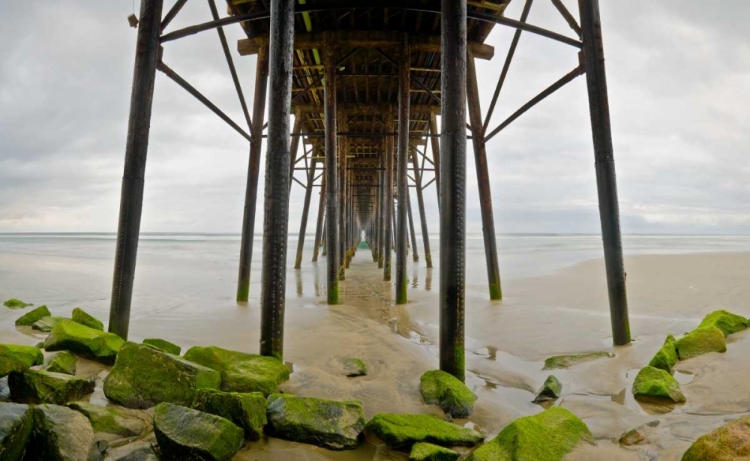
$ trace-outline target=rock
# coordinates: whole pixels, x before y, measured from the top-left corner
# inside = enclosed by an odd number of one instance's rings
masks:
[[[554,375],[550,375],[546,380],[535,399],[534,398],[533,403],[551,402],[556,400],[561,396],[562,385],[559,381]]]
[[[159,461],[159,459],[150,446],[143,446],[119,458],[115,461]]]
[[[118,435],[124,437],[130,437],[140,435],[147,426],[146,421],[136,417],[129,417],[124,411],[117,408],[109,406],[105,407],[85,402],[75,402],[67,405],[70,408],[82,414],[89,419],[93,429],[98,432]]]
[[[13,309],[25,308],[26,307],[31,306],[34,304],[29,304],[15,298],[10,298],[12,299],[9,299],[4,302],[4,306]]]
[[[104,326],[102,322],[84,311],[79,307],[73,308],[71,319],[75,322],[93,329],[102,331],[104,330]]]
[[[267,413],[269,433],[276,437],[297,442],[312,444],[333,450],[341,450],[356,449],[359,440],[359,436],[365,425],[362,403],[358,401],[336,401],[313,398],[307,398],[284,394],[272,394],[268,399]]]
[[[16,326],[30,326],[37,321],[45,317],[52,316],[48,309],[46,305],[42,305],[23,315],[16,320],[15,323]]]
[[[161,402],[169,402],[186,406],[192,405],[197,389],[218,389],[221,381],[219,373],[211,369],[188,361],[174,355],[165,353],[148,346],[127,342],[120,350],[113,368],[104,381],[104,392],[107,398],[129,408],[149,408]]]
[[[19,372],[23,371],[33,366],[42,364],[44,359],[40,350],[36,347],[10,344],[0,344],[0,377],[5,376],[14,371]]]
[[[673,335],[668,335],[663,345],[650,362],[649,366],[661,369],[671,374],[673,373],[673,367],[677,364],[678,360],[676,345],[676,341]]]
[[[621,435],[618,441],[621,445],[630,446],[638,444],[646,440],[651,429],[656,427],[660,424],[660,420],[654,420],[632,429]]]
[[[650,366],[645,366],[638,374],[635,379],[633,386],[633,393],[635,397],[642,397],[660,399],[666,399],[676,403],[686,402],[686,400],[680,388],[679,384],[667,371]]]
[[[363,376],[367,375],[367,368],[365,363],[361,359],[355,358],[346,358],[341,361],[344,368],[345,376],[350,377],[356,377]]]
[[[247,440],[258,440],[262,437],[264,427],[267,422],[266,412],[267,402],[262,393],[243,393],[225,392],[209,389],[201,389],[196,392],[192,408],[228,419],[243,429]]]
[[[81,414],[65,407],[44,404],[36,406],[32,411],[34,424],[30,442],[27,446],[27,452],[24,461],[96,461],[101,460],[101,455],[95,443],[93,430],[88,420]]]
[[[93,329],[67,319],[62,319],[55,326],[45,341],[45,350],[49,351],[68,350],[107,364],[114,362],[118,352],[124,343],[120,337],[114,334]]]
[[[32,324],[32,329],[37,330],[43,332],[50,332],[57,324],[61,320],[65,318],[61,317],[56,317],[49,316],[41,318]]]
[[[439,370],[432,370],[423,374],[420,379],[420,391],[425,403],[438,405],[445,413],[453,418],[467,418],[473,411],[476,397],[473,393],[463,382],[446,372]]]
[[[56,353],[51,357],[46,366],[46,371],[71,375],[75,375],[76,369],[77,357],[72,353],[68,351],[61,351]]]
[[[409,458],[409,461],[455,461],[459,459],[460,455],[452,450],[429,443],[417,443],[413,445]]]
[[[724,333],[718,327],[712,326],[697,329],[687,334],[678,340],[676,342],[677,353],[680,360],[684,360],[712,352],[726,352],[726,345]]]
[[[154,410],[154,430],[161,454],[167,459],[182,460],[229,461],[233,456],[244,444],[243,431],[227,419],[181,406],[161,402]]]
[[[747,329],[749,325],[748,319],[738,315],[729,312],[725,310],[718,310],[706,315],[706,316],[698,327],[698,329],[705,327],[714,326],[718,328],[727,336],[740,331]]]
[[[147,338],[142,341],[142,344],[147,345],[168,353],[176,355],[180,355],[181,351],[181,347],[165,340],[160,339],[156,338]]]
[[[738,461],[750,459],[750,416],[746,416],[729,423],[697,439],[685,453],[682,458],[682,461]]]
[[[95,379],[84,379],[65,374],[50,372],[43,370],[30,369],[23,372],[12,372],[9,377],[9,385],[11,393],[11,398],[15,401],[27,403],[48,403],[62,405],[68,402],[78,400],[89,394],[93,393],[95,386]]]
[[[30,410],[27,405],[12,403],[0,403],[0,459],[7,461],[20,461],[23,455],[32,430],[32,418]]]
[[[483,440],[483,436],[474,430],[449,423],[434,415],[422,414],[391,414],[381,413],[375,415],[365,426],[365,434],[377,437],[391,447],[400,448],[407,448],[418,442],[427,442],[447,446],[474,446]]]
[[[615,355],[605,351],[601,351],[597,352],[593,352],[581,354],[569,355],[553,356],[545,360],[543,370],[566,368],[584,362],[595,360],[601,358],[611,358]]]
[[[278,385],[289,378],[289,370],[282,362],[274,358],[228,350],[213,346],[203,347],[196,346],[189,349],[184,355],[185,359],[208,367],[221,373],[221,390],[229,392],[260,392],[267,396],[275,392]]]
[[[497,436],[474,451],[467,457],[467,461],[533,460],[538,461],[560,461],[581,442],[594,444],[594,438],[585,423],[568,410],[560,407],[552,407],[541,413],[531,416],[519,418],[504,428]]]

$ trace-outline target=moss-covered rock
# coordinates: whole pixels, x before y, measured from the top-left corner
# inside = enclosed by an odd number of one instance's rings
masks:
[[[726,345],[724,333],[718,327],[712,326],[697,329],[687,334],[675,342],[678,356],[680,360],[685,360],[712,352],[726,352]]]
[[[750,416],[746,416],[729,423],[699,438],[693,444],[683,455],[682,461],[740,461],[750,459]]]
[[[420,391],[425,403],[438,405],[445,413],[454,418],[467,418],[473,411],[476,398],[474,394],[465,384],[455,377],[448,373],[441,370],[432,370],[423,374],[420,379]]]
[[[543,370],[554,369],[561,369],[570,367],[577,364],[602,358],[611,358],[615,356],[607,351],[600,351],[594,352],[580,354],[554,356],[545,360],[544,366]]]
[[[45,341],[45,350],[49,351],[68,350],[104,363],[113,363],[124,342],[119,336],[87,327],[71,320],[63,319],[54,327]]]
[[[536,415],[520,418],[505,427],[494,439],[478,448],[467,457],[467,461],[510,461],[523,460],[546,461],[560,461],[581,442],[588,443],[594,443],[594,438],[585,423],[568,410],[558,407],[552,407]]]
[[[0,403],[0,460],[9,461],[20,461],[23,455],[32,430],[32,418],[30,410],[27,405],[12,403]]]
[[[88,420],[82,414],[61,406],[44,404],[36,406],[32,411],[34,426],[31,437],[24,460],[33,461],[101,461],[101,455],[95,443],[93,430]]]
[[[52,316],[48,309],[46,305],[42,305],[23,315],[16,320],[15,323],[16,326],[30,326],[42,318]]]
[[[660,420],[654,420],[639,426],[628,431],[621,435],[618,441],[621,445],[630,446],[639,444],[645,441],[652,430],[660,424]]]
[[[146,421],[139,418],[128,415],[124,410],[109,406],[105,407],[85,402],[75,402],[67,405],[70,408],[79,412],[89,419],[92,426],[95,431],[127,437],[136,436],[142,433],[147,425]]]
[[[9,344],[0,344],[0,377],[5,376],[14,371],[17,372],[23,371],[33,366],[38,365],[43,363],[43,355],[37,347]]]
[[[557,400],[561,395],[562,385],[559,381],[554,375],[550,375],[545,381],[543,385],[538,394],[533,401],[533,403],[537,403],[550,402]]]
[[[75,375],[76,369],[77,357],[72,353],[68,351],[60,351],[50,357],[45,368],[46,371],[71,375]]]
[[[673,335],[668,335],[663,345],[651,360],[649,366],[661,369],[669,373],[673,373],[673,367],[677,364],[678,360],[676,345],[676,341]]]
[[[720,329],[724,334],[726,336],[742,331],[748,328],[749,324],[746,318],[732,313],[725,310],[717,310],[705,316],[698,328],[714,326]]]
[[[185,359],[208,367],[221,373],[221,390],[229,392],[260,392],[267,396],[276,391],[277,386],[289,378],[289,369],[280,361],[274,358],[234,351],[213,346],[205,347],[196,346],[189,349],[184,355]]]
[[[243,393],[225,392],[209,389],[200,389],[196,393],[192,408],[228,419],[243,429],[247,440],[259,440],[262,436],[264,427],[267,422],[266,410],[267,404],[266,398],[260,393]]]
[[[459,459],[460,455],[452,450],[436,445],[428,443],[415,443],[412,448],[409,457],[409,461],[455,461]]]
[[[181,351],[181,347],[168,341],[156,338],[147,338],[142,341],[142,344],[150,346],[158,349],[164,352],[176,355],[180,355]]]
[[[334,450],[355,449],[358,444],[359,436],[365,425],[362,403],[358,401],[338,401],[301,397],[285,394],[274,394],[268,397],[267,415],[269,433],[276,437],[297,442],[312,444]]]
[[[363,376],[367,375],[367,368],[365,363],[361,359],[355,358],[342,358],[342,364],[344,368],[344,372],[345,376],[350,377],[356,377]]]
[[[94,379],[85,379],[65,374],[50,372],[43,370],[29,369],[23,372],[14,372],[10,374],[8,382],[10,387],[11,397],[14,401],[26,403],[48,403],[60,405],[80,399],[94,391],[95,383]]]
[[[633,393],[636,398],[642,398],[665,399],[677,403],[685,402],[686,400],[680,388],[679,384],[670,373],[664,370],[650,366],[645,366],[638,374],[635,379],[633,386]]]
[[[378,438],[391,447],[400,448],[408,448],[419,442],[426,442],[446,446],[474,446],[483,440],[483,436],[474,430],[449,423],[434,415],[420,414],[390,414],[382,413],[374,416],[365,427],[365,433]]]
[[[4,302],[4,306],[13,309],[18,309],[23,308],[34,305],[32,304],[26,303],[20,300],[15,298],[10,298],[12,299],[9,299]]]
[[[35,322],[31,325],[33,330],[37,330],[43,332],[49,332],[56,326],[59,321],[65,319],[62,317],[52,316],[48,316],[40,319]]]
[[[71,319],[75,322],[93,329],[102,331],[104,330],[104,326],[102,322],[91,315],[87,313],[79,307],[73,308]]]
[[[106,397],[128,408],[148,408],[162,402],[169,402],[186,406],[192,405],[197,389],[218,389],[221,381],[219,373],[211,369],[144,345],[127,342],[120,350],[113,368],[103,383]]]
[[[180,460],[229,461],[233,456],[244,444],[243,431],[227,419],[200,411],[168,403],[161,403],[154,408],[154,430],[161,455],[167,459]]]

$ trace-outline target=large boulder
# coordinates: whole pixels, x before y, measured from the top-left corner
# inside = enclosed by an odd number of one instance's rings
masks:
[[[46,371],[74,375],[76,371],[77,357],[72,353],[68,351],[60,351],[51,356],[45,367]]]
[[[750,459],[750,416],[746,416],[729,423],[699,438],[693,444],[683,455],[682,461],[740,461]]]
[[[194,346],[187,351],[184,356],[185,359],[208,367],[221,373],[221,390],[232,392],[260,392],[267,396],[275,392],[279,384],[289,379],[289,370],[284,363],[274,358],[229,350],[213,346],[206,347]]]
[[[169,353],[176,355],[180,355],[181,351],[181,347],[168,341],[162,339],[154,338],[147,338],[142,341],[142,344],[150,346],[163,351]]]
[[[32,429],[32,418],[29,406],[15,403],[0,403],[0,459],[7,461],[20,461],[25,451]]]
[[[409,457],[409,461],[455,461],[459,459],[460,455],[452,450],[433,444],[420,442],[413,445]]]
[[[104,326],[102,322],[91,315],[87,313],[79,307],[73,308],[71,319],[75,322],[93,329],[102,331],[104,330]]]
[[[533,402],[538,404],[548,402],[552,402],[558,399],[561,395],[562,389],[562,385],[559,381],[554,375],[550,375],[545,381],[543,385]]]
[[[391,414],[381,413],[374,416],[367,424],[364,430],[367,435],[376,437],[392,447],[399,448],[410,448],[414,443],[425,442],[446,446],[474,446],[483,440],[483,436],[474,430],[450,423],[434,415],[422,414]]]
[[[661,369],[671,374],[675,365],[677,364],[678,360],[676,345],[676,341],[673,335],[668,335],[663,345],[651,360],[649,366]]]
[[[685,360],[711,352],[726,352],[726,347],[725,336],[721,329],[715,326],[709,326],[696,329],[676,341],[676,349],[680,360]]]
[[[603,358],[611,358],[615,355],[605,351],[600,351],[596,352],[578,354],[554,356],[545,360],[544,367],[545,370],[552,369],[559,369],[568,368],[571,366],[581,363]]]
[[[101,455],[95,443],[93,430],[88,420],[81,414],[65,407],[44,404],[36,406],[32,411],[34,426],[24,461],[96,461],[101,460]]]
[[[119,336],[87,327],[71,320],[62,319],[54,327],[43,344],[46,351],[68,350],[104,363],[113,363],[124,342]]]
[[[86,402],[75,402],[67,405],[70,408],[81,413],[88,418],[93,428],[96,432],[100,432],[118,435],[124,437],[130,437],[140,435],[148,425],[145,420],[127,414],[126,410],[122,410],[111,406],[104,407]]]
[[[685,402],[686,399],[680,388],[679,384],[670,373],[664,370],[650,366],[646,366],[639,372],[634,381],[633,388],[633,393],[636,398],[650,398],[664,400],[669,400],[675,403]]]
[[[365,424],[362,403],[358,401],[336,401],[313,398],[307,398],[284,394],[274,394],[268,397],[267,413],[269,433],[276,437],[297,442],[312,444],[334,450],[356,449],[360,436]]]
[[[244,393],[224,392],[211,389],[200,389],[196,393],[192,408],[228,419],[243,429],[247,440],[258,440],[262,437],[264,427],[267,422],[266,410],[267,404],[266,398],[260,393]]]
[[[221,381],[219,373],[211,369],[144,345],[128,342],[121,348],[114,366],[104,381],[104,392],[107,398],[129,408],[148,408],[162,402],[169,402],[186,406],[192,405],[197,389],[218,389]]]
[[[16,326],[30,326],[42,318],[52,316],[46,305],[42,305],[23,315],[16,320],[15,323]]]
[[[62,405],[68,402],[78,400],[89,394],[93,393],[95,386],[95,379],[85,379],[65,374],[51,372],[44,370],[30,369],[23,372],[12,372],[8,381],[12,399],[17,402],[32,403],[46,403]]]
[[[420,390],[425,403],[438,405],[445,413],[453,418],[466,418],[472,414],[476,397],[472,391],[462,382],[452,375],[441,370],[432,370],[423,374],[420,379]]]
[[[749,325],[748,320],[744,317],[732,313],[725,310],[718,310],[706,315],[698,327],[699,328],[714,326],[718,328],[727,336],[740,331],[747,329]]]
[[[585,423],[568,410],[560,407],[552,407],[536,415],[520,418],[505,427],[495,438],[481,446],[468,456],[467,461],[500,461],[523,460],[546,461],[560,461],[581,442],[594,444],[594,438]]]
[[[0,344],[0,377],[5,376],[12,372],[20,372],[36,365],[42,364],[44,359],[42,352],[37,347],[9,344]]]
[[[244,444],[243,430],[227,419],[196,410],[168,403],[161,403],[154,408],[154,430],[161,455],[169,460],[229,461]]]

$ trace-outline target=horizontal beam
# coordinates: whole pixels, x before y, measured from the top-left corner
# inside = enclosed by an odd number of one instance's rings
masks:
[[[387,113],[388,109],[392,106],[391,104],[377,103],[345,103],[337,105],[337,109],[342,111],[347,114],[374,114]],[[413,114],[424,114],[429,115],[434,113],[439,115],[440,111],[440,106],[436,105],[410,105],[410,112]],[[323,113],[325,109],[322,104],[299,104],[294,107],[302,113]]]

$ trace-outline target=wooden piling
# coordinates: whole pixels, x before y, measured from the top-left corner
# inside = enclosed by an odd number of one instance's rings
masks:
[[[410,83],[410,55],[408,38],[405,34],[401,50],[399,64],[399,76],[398,109],[399,113],[398,134],[396,185],[398,193],[398,203],[396,225],[396,304],[407,304],[407,292],[408,280],[406,268],[407,262],[407,238],[408,196],[409,192],[407,172],[407,160],[409,153]]]
[[[338,224],[339,214],[339,194],[337,134],[336,76],[333,45],[329,39],[323,52],[325,79],[324,87],[325,109],[325,175],[327,187],[326,192],[327,197],[326,212],[326,238],[327,266],[327,298],[328,304],[339,304],[339,258],[338,254],[339,248],[339,228]]]
[[[440,164],[441,166],[440,157],[440,143],[439,132],[437,122],[437,117],[435,113],[431,113],[429,122],[430,130],[430,141],[432,150],[435,173],[436,194],[438,201],[438,212],[441,208],[440,203],[441,192],[440,181]]]
[[[413,219],[413,213],[410,196],[407,188],[407,206],[409,230],[411,240],[412,256],[413,262],[418,262],[419,258],[415,230]]]
[[[384,232],[385,236],[384,243],[384,259],[383,268],[385,281],[391,281],[391,261],[393,241],[393,234],[392,230],[393,222],[393,162],[394,152],[393,139],[387,136],[384,141],[386,146],[385,155],[385,169],[384,174],[385,180],[384,201],[385,205],[384,216]],[[391,107],[388,113],[386,121],[387,131],[392,133],[394,122],[393,111]]]
[[[422,186],[423,182],[421,172],[419,168],[416,152],[412,152],[412,162],[413,172],[416,184],[417,201],[420,220],[426,266],[428,269],[433,267],[432,263],[430,243],[426,217]]]
[[[338,142],[339,187],[339,213],[338,217],[339,235],[339,251],[338,255],[339,269],[339,281],[345,280],[345,272],[347,253],[347,240],[348,236],[347,227],[347,200],[349,192],[347,182],[347,155],[348,137],[342,137]],[[338,128],[343,132],[348,132],[347,116],[343,112],[338,119]]]
[[[303,210],[300,225],[300,231],[298,236],[297,249],[294,269],[300,269],[301,265],[307,224],[314,179],[317,160],[313,159],[310,168],[308,175],[307,184],[303,206]]]
[[[326,199],[326,189],[325,176],[321,180],[321,185],[319,202],[316,228],[313,251],[312,262],[317,262],[320,247],[322,243],[324,233],[323,233]]]

